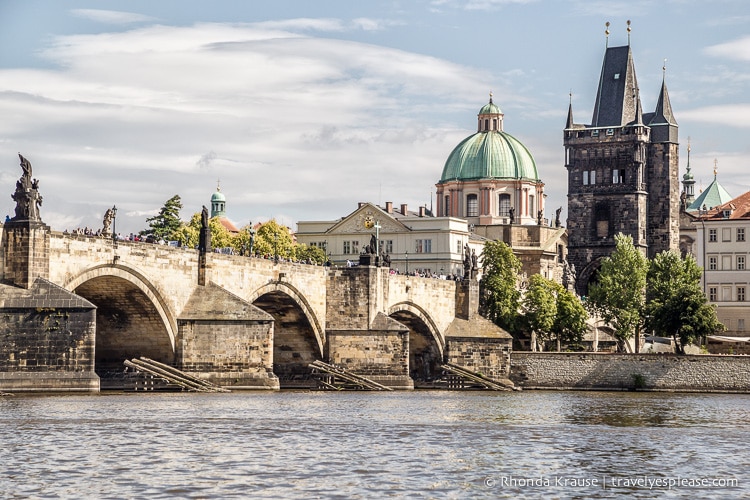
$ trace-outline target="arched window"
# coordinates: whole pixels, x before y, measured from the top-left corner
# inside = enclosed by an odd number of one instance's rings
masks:
[[[487,131],[489,126],[489,120],[487,119],[485,119],[484,124],[484,130]]]
[[[493,130],[497,130],[498,129],[497,124],[497,119],[495,118],[493,118]]]
[[[444,200],[444,216],[449,216],[451,215],[450,206],[450,197],[449,195],[445,195]]]
[[[509,194],[499,194],[499,216],[504,217],[509,217],[509,210],[511,206],[511,198]]]
[[[466,217],[478,217],[478,199],[477,194],[469,194],[467,196]]]

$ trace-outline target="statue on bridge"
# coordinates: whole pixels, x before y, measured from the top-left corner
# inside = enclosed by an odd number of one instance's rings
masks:
[[[211,238],[209,222],[208,211],[205,205],[202,206],[201,219],[201,228],[199,236],[199,246],[198,248],[199,252],[204,253],[211,251]]]
[[[561,223],[560,216],[561,214],[562,206],[561,206],[556,209],[555,226],[557,228],[561,227]]]
[[[467,280],[471,279],[472,269],[472,259],[470,249],[468,243],[464,247],[464,260],[463,258],[464,275],[463,280]]]
[[[114,219],[114,212],[112,208],[108,208],[105,213],[103,219],[103,224],[102,233],[101,233],[103,237],[108,238],[111,236],[111,232],[110,228]]]
[[[16,202],[15,215],[12,220],[29,220],[40,221],[39,208],[42,204],[43,199],[38,190],[39,181],[36,179],[32,179],[32,166],[30,162],[19,153],[20,165],[23,172],[21,177],[16,184],[16,189],[11,198]]]
[[[509,219],[509,224],[514,224],[515,220],[515,209],[512,207],[510,207],[508,211]]]

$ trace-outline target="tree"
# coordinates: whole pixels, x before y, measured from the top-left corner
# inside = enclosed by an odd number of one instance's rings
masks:
[[[557,295],[557,315],[552,330],[557,335],[558,345],[558,350],[560,350],[560,342],[573,343],[580,343],[587,328],[588,313],[580,300],[575,294],[560,286]]]
[[[303,262],[310,262],[321,265],[325,262],[327,257],[323,249],[316,246],[310,246],[303,244],[297,244],[294,249],[294,258]]]
[[[293,257],[294,247],[291,233],[288,227],[280,225],[274,220],[270,220],[260,226],[256,232],[254,250],[256,254],[272,257],[277,255],[282,258],[288,259]]]
[[[158,215],[146,219],[146,222],[149,223],[149,229],[141,231],[141,235],[151,234],[158,239],[163,239],[167,240],[174,239],[174,234],[180,227],[182,223],[180,219],[179,213],[183,206],[179,195],[175,195],[165,202]]]
[[[701,270],[693,258],[688,255],[684,259],[675,251],[666,251],[657,255],[653,260],[648,272],[648,284],[646,294],[647,306],[646,327],[656,334],[673,337],[675,344],[675,353],[684,354],[685,345],[699,341],[702,337],[722,331],[725,327],[717,319],[714,307],[708,303],[700,287]]]
[[[632,237],[621,233],[615,236],[616,247],[613,253],[608,257],[603,259],[598,275],[598,281],[590,286],[589,295],[587,303],[592,310],[601,316],[603,320],[610,324],[614,330],[614,335],[618,342],[621,351],[626,341],[632,337],[634,332],[640,332],[645,316],[645,303],[646,277],[649,264],[647,259],[639,250],[634,247]]]
[[[556,282],[537,274],[530,278],[528,289],[523,299],[524,321],[532,333],[532,345],[535,341],[534,337],[544,343],[555,340],[559,352],[562,343],[577,343],[581,341],[586,330],[587,313],[580,300],[572,293]]]
[[[523,318],[525,325],[529,328],[531,335],[532,350],[536,350],[536,345],[537,341],[545,343],[553,338],[552,331],[557,315],[557,289],[554,282],[545,278],[541,274],[536,274],[530,277],[528,288],[523,299],[523,305],[524,313]]]
[[[485,245],[481,255],[483,274],[480,284],[480,310],[484,316],[502,328],[512,333],[517,331],[520,296],[518,289],[518,274],[523,266],[509,246],[499,241],[489,241]]]
[[[194,248],[198,246],[200,232],[202,228],[201,216],[201,212],[195,212],[188,223],[182,222],[180,225],[172,234],[172,238],[180,243],[180,245]],[[235,237],[221,224],[218,217],[209,219],[209,226],[211,234],[211,244],[212,248],[234,247],[234,241]]]

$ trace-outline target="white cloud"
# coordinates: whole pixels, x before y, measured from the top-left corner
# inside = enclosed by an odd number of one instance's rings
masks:
[[[707,55],[742,61],[750,61],[750,36],[745,36],[738,39],[728,42],[707,47],[703,50]]]
[[[74,9],[70,11],[75,16],[106,24],[111,24],[120,25],[138,23],[149,22],[155,20],[152,17],[134,13],[118,11],[94,9]]]
[[[746,104],[737,104],[709,106],[696,109],[679,111],[679,120],[686,121],[710,123],[720,124],[723,126],[743,128],[750,128],[750,103]]]

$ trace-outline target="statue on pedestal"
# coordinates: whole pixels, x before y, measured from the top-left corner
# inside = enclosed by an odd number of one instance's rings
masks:
[[[32,166],[30,162],[19,153],[20,165],[22,169],[22,175],[16,184],[16,189],[11,198],[16,202],[15,215],[12,220],[29,220],[40,221],[39,208],[42,204],[43,199],[38,190],[39,181],[36,179],[32,179]]]

